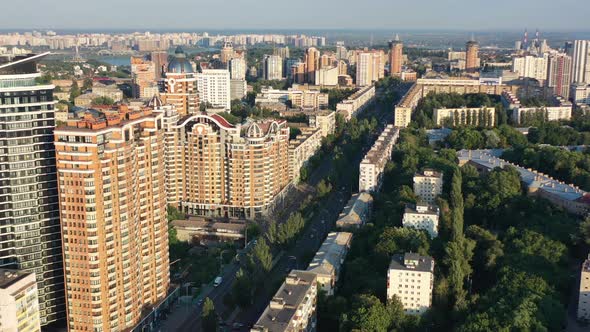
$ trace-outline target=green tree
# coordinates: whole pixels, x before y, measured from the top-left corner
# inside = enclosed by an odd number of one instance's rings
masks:
[[[451,235],[453,240],[457,240],[463,237],[464,211],[464,203],[462,191],[462,180],[461,171],[458,167],[454,169],[451,185],[450,200],[452,211],[452,230]]]
[[[270,253],[270,248],[263,237],[257,243],[252,250],[250,254],[250,263],[252,271],[257,271],[264,275],[270,271],[272,267],[272,261],[273,259],[271,251]]]
[[[235,303],[242,308],[246,308],[252,304],[253,295],[254,289],[254,285],[249,275],[241,269],[236,273],[236,278],[234,283],[232,287],[232,292],[234,299]]]
[[[115,101],[112,99],[108,97],[97,97],[92,100],[92,105],[111,105],[115,104]]]
[[[392,322],[390,314],[387,309],[386,305],[381,302],[378,298],[372,295],[363,294],[357,297],[353,303],[353,307],[349,316],[351,326],[353,330],[364,331],[387,332]]]
[[[70,102],[73,103],[74,103],[74,99],[81,95],[81,93],[80,89],[76,80],[72,80],[72,85],[70,89]]]
[[[218,328],[217,317],[214,304],[212,300],[207,297],[204,302],[201,312],[201,327],[204,332],[216,332]]]
[[[465,283],[467,278],[471,275],[472,271],[470,264],[473,254],[475,243],[473,240],[467,239],[462,237],[449,243],[445,250],[446,255],[443,262],[448,268],[448,280],[455,310],[459,311],[464,310],[467,306],[467,292],[465,289]]]
[[[321,198],[325,197],[328,194],[332,191],[332,185],[328,182],[327,182],[323,179],[318,183],[317,188],[318,197]]]

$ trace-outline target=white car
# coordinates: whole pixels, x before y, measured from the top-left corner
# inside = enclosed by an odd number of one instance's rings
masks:
[[[223,279],[221,276],[219,276],[215,278],[214,283],[214,287],[217,287],[222,283]]]

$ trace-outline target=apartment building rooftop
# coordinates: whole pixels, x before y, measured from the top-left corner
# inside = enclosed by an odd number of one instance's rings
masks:
[[[488,169],[492,169],[498,167],[502,168],[506,166],[512,166],[519,172],[521,180],[528,188],[537,188],[567,201],[577,201],[590,202],[590,197],[587,192],[583,191],[577,186],[560,181],[555,179],[550,176],[537,171],[530,168],[526,168],[502,159],[499,157],[502,150],[460,150],[457,153],[460,164],[469,161],[470,161]]]
[[[342,259],[349,247],[353,234],[346,232],[330,232],[325,240],[309,265],[307,271],[319,274],[328,275],[337,274],[342,263]]]
[[[434,268],[434,260],[430,257],[426,256],[422,256],[416,253],[405,253],[403,254],[393,254],[391,262],[389,268],[391,270],[405,270],[410,271],[429,272],[433,272]]]
[[[341,212],[337,221],[337,225],[341,227],[353,226],[357,226],[361,225],[365,222],[364,218],[367,218],[368,214],[368,210],[373,201],[372,197],[369,193],[365,192],[361,192],[353,195],[344,208],[342,212]]]
[[[428,204],[419,203],[417,204],[406,204],[404,212],[407,213],[419,214],[428,215],[439,215],[439,209],[437,206]]]
[[[292,270],[289,274],[264,311],[253,328],[256,331],[270,331],[275,332],[286,331],[297,312],[297,308],[305,299],[310,289],[316,281],[316,276],[314,273],[297,270]]]
[[[10,269],[0,269],[0,288],[5,289],[6,289],[15,283],[31,274],[23,271]]]
[[[68,120],[67,125],[59,126],[55,130],[63,130],[79,132],[90,132],[111,127],[122,127],[129,123],[144,117],[152,116],[154,114],[151,108],[131,109],[126,105],[119,105],[118,109],[98,110],[87,110],[82,114],[81,118]]]
[[[440,178],[443,176],[442,172],[440,172],[436,170],[426,168],[428,169],[424,169],[418,172],[413,176],[417,177],[421,177],[436,178]]]

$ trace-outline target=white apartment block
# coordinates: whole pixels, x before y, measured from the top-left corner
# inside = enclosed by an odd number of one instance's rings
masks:
[[[41,331],[39,309],[38,292],[35,273],[27,273],[17,270],[0,269],[0,331],[5,332],[30,332]]]
[[[321,68],[315,71],[315,84],[322,86],[338,86],[339,67],[330,67],[328,68]]]
[[[279,80],[283,79],[283,60],[280,56],[274,55],[265,55],[263,61],[263,76],[265,80]]]
[[[495,108],[491,107],[470,108],[464,107],[462,108],[456,108],[452,109],[448,108],[443,108],[435,109],[433,113],[434,122],[439,126],[445,125],[454,126],[460,126],[465,125],[470,126],[493,127],[495,124]]]
[[[518,57],[513,58],[512,67],[512,71],[519,74],[519,77],[526,78],[532,78],[542,82],[547,79],[548,55],[546,54],[540,57],[529,55]]]
[[[322,132],[322,136],[325,137],[335,132],[335,118],[336,112],[329,110],[320,110],[308,115],[309,127],[320,128]]]
[[[323,93],[318,90],[302,90],[294,88],[290,88],[287,90],[279,90],[268,87],[264,87],[256,96],[255,103],[258,105],[262,105],[285,104],[290,101],[292,108],[313,109],[325,108],[329,103],[329,97],[327,93]]]
[[[416,173],[413,178],[414,186],[414,193],[424,202],[430,204],[434,204],[437,197],[442,194],[443,182],[443,173],[430,169],[426,169],[421,172]]]
[[[405,128],[406,127],[410,124],[411,120],[412,112],[412,108],[410,107],[404,107],[395,105],[394,116],[394,125],[397,127]]]
[[[297,270],[292,270],[287,277],[271,301],[250,331],[253,332],[310,332],[315,331],[316,327],[317,278],[315,274],[310,272]]]
[[[360,164],[359,185],[359,191],[362,192],[364,191],[373,192],[379,191],[382,184],[384,170],[387,163],[391,158],[393,148],[399,137],[399,130],[390,124],[383,131],[372,147],[361,162]]]
[[[572,60],[573,60],[572,71],[572,83],[583,83],[590,84],[590,40],[575,40],[574,43],[573,55]]]
[[[423,314],[427,309],[431,307],[434,278],[434,261],[431,257],[421,256],[415,253],[394,254],[388,270],[387,281],[387,299],[391,299],[395,296],[400,300],[407,314]]]
[[[237,58],[232,58],[229,63],[230,72],[230,76],[232,80],[244,80],[246,79],[246,75],[247,67],[245,59],[242,57],[235,57]]]
[[[325,291],[328,296],[330,296],[334,294],[335,287],[340,275],[342,265],[350,248],[353,234],[348,232],[330,232],[327,237],[308,266],[307,271],[316,274],[317,278],[318,286]]]
[[[402,221],[403,227],[413,228],[427,231],[432,238],[438,237],[439,214],[440,216],[439,208],[433,205],[419,203],[414,205],[406,205]]]
[[[587,105],[590,104],[590,85],[583,83],[575,83],[570,86],[570,97],[572,100],[576,105],[585,104]]]
[[[375,87],[372,85],[362,88],[346,99],[341,102],[337,104],[336,111],[339,113],[343,114],[346,120],[350,120],[352,117],[366,109],[375,99]]]
[[[590,254],[587,259],[583,262],[581,270],[579,297],[577,315],[578,319],[588,321],[590,321]]]
[[[230,71],[224,69],[205,69],[196,75],[197,81],[197,86],[200,102],[205,104],[210,103],[215,108],[224,108],[228,111],[231,107]]]
[[[290,167],[291,179],[296,182],[300,179],[300,169],[307,164],[310,158],[320,149],[323,136],[320,128],[315,128],[306,127],[300,128],[301,134],[294,139],[289,141],[289,155],[290,161],[289,163]]]

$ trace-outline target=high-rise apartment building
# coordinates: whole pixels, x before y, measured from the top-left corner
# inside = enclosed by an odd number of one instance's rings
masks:
[[[211,105],[215,108],[224,108],[228,111],[231,107],[231,95],[230,72],[224,69],[204,69],[196,75],[197,79],[197,87],[200,102],[206,105]]]
[[[162,80],[161,97],[164,103],[174,105],[181,115],[194,114],[199,111],[199,94],[197,88],[197,78],[191,63],[187,58],[182,48],[178,47],[175,52],[174,59],[171,60],[164,74],[164,79]]]
[[[471,40],[467,42],[466,47],[466,68],[465,68],[467,72],[472,73],[477,72],[479,69],[479,54],[478,56],[479,49],[479,45],[476,41],[472,40]]]
[[[590,84],[590,40],[575,40],[574,43],[572,60],[573,58],[572,73],[572,82],[577,83],[583,83]]]
[[[554,94],[567,100],[569,97],[571,81],[572,58],[566,54],[562,53],[558,53],[549,55],[547,74],[548,74],[547,81],[547,85],[552,88]]]
[[[220,59],[222,64],[227,65],[232,58],[234,57],[234,53],[233,44],[230,42],[226,41],[223,46],[221,50]]]
[[[409,314],[419,315],[424,313],[432,304],[432,297],[434,281],[434,261],[431,257],[421,256],[415,253],[394,254],[388,270],[387,281],[387,299],[392,299],[395,295],[403,305],[405,312]]]
[[[65,316],[61,233],[59,215],[59,208],[55,162],[55,148],[53,142],[54,114],[53,85],[36,83],[35,79],[41,76],[37,69],[37,62],[49,53],[35,55],[27,55],[14,57],[0,57],[0,146],[4,147],[0,159],[0,260],[0,268],[17,269],[27,272],[36,272],[41,326],[60,320]]]
[[[315,71],[319,68],[320,62],[320,51],[313,47],[311,47],[306,50],[305,55],[304,64],[305,62],[305,81],[311,84],[315,84]]]
[[[246,78],[247,65],[245,59],[242,57],[231,58],[229,65],[230,72],[230,76],[232,80],[245,80]]]
[[[390,72],[390,76],[395,77],[399,77],[402,71],[403,55],[403,43],[399,40],[399,36],[396,34],[395,39],[389,42],[390,53],[389,56]]]
[[[172,130],[173,142],[167,143],[167,155],[175,170],[171,173],[176,177],[169,182],[171,186],[167,190],[169,203],[176,205],[183,211],[192,215],[226,217],[254,218],[267,213],[290,182],[289,155],[289,128],[285,121],[250,122],[243,125],[234,126],[218,115],[194,115],[182,120],[167,130]]]
[[[131,56],[131,70],[133,83],[132,88],[132,93],[135,98],[150,98],[154,96],[148,94],[155,89],[149,89],[157,86],[156,73],[156,68],[154,62],[147,60],[142,57]]]
[[[7,332],[34,332],[41,331],[37,283],[35,273],[28,273],[17,270],[0,269],[0,331]]]
[[[134,327],[140,320],[144,311],[166,297],[169,284],[168,228],[166,214],[164,127],[164,114],[147,108],[132,111],[122,106],[118,113],[86,113],[82,119],[70,121],[67,126],[55,128],[55,140],[62,228],[67,305],[68,331],[124,331]]]
[[[168,65],[168,55],[167,51],[153,51],[150,56],[151,60],[154,64],[155,70],[155,75],[156,79],[160,79],[165,71]]]
[[[265,55],[263,59],[263,78],[266,80],[279,80],[283,79],[283,60],[280,56],[276,55]]]
[[[273,50],[273,55],[275,55],[281,57],[282,59],[286,59],[290,58],[290,51],[288,46],[283,46],[285,47],[278,47]]]
[[[367,50],[357,52],[356,61],[356,85],[361,87],[370,85],[374,82],[384,77],[384,53],[382,50],[378,50],[365,51]]]
[[[525,55],[526,56],[514,57],[512,61],[512,72],[517,73],[519,77],[524,78],[532,78],[538,80],[542,85],[547,78],[548,56],[546,55],[541,56]]]
[[[437,197],[442,194],[443,182],[443,173],[430,169],[426,169],[421,172],[416,173],[413,178],[414,186],[414,193],[424,202],[430,204],[434,204]]]

